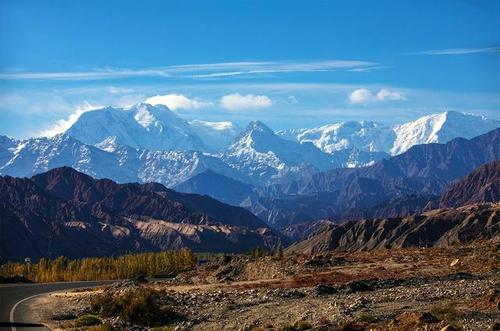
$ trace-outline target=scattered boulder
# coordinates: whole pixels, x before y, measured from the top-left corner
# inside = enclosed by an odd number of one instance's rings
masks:
[[[329,295],[337,293],[338,291],[335,287],[323,284],[319,284],[314,287],[314,292],[315,294],[320,296],[325,295]]]
[[[372,280],[360,280],[358,281],[352,281],[342,285],[339,290],[344,293],[349,293],[362,292],[373,291],[375,287],[371,286]]]
[[[301,298],[305,297],[306,295],[303,291],[296,289],[288,289],[290,290],[282,289],[276,289],[275,288],[274,293],[276,297],[292,299]]]

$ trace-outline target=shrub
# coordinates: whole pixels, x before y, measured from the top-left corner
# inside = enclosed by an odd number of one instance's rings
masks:
[[[288,324],[283,325],[281,329],[281,330],[286,331],[297,331],[308,330],[312,329],[312,324],[307,321],[301,320],[296,322],[295,321],[294,325]]]
[[[55,312],[52,316],[52,320],[58,321],[71,320],[76,318],[76,316],[74,312],[70,311],[64,311],[60,312]]]
[[[79,327],[92,326],[101,324],[101,320],[97,317],[93,315],[83,315],[79,317],[73,322],[73,324],[75,327]]]
[[[358,322],[367,323],[375,323],[379,320],[377,318],[371,315],[363,313],[359,313],[361,314],[356,315],[356,319]]]
[[[92,310],[98,313],[105,317],[112,317],[119,316],[124,320],[133,323],[148,326],[159,326],[166,325],[176,320],[181,319],[181,315],[176,312],[170,307],[161,305],[159,293],[153,290],[141,288],[135,291],[129,291],[118,297],[113,297],[105,293],[95,298],[92,304]]]
[[[297,321],[294,326],[295,328],[295,330],[308,330],[312,329],[312,326],[310,322],[301,320],[299,321]]]
[[[341,326],[340,329],[342,331],[365,331],[366,329],[363,325],[350,321]]]

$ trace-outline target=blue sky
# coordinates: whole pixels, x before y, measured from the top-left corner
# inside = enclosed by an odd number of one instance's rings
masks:
[[[124,106],[149,99],[166,103],[182,117],[209,120],[231,120],[243,125],[250,120],[260,119],[275,129],[310,126],[345,120],[371,120],[393,123],[414,119],[422,115],[453,109],[500,118],[500,1],[174,1],[42,1],[2,0],[0,4],[0,134],[22,137],[58,132],[68,126],[82,112],[97,106]]]

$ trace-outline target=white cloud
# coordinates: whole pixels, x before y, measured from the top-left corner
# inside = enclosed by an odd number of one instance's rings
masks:
[[[365,103],[373,99],[373,95],[372,94],[369,90],[364,88],[360,88],[353,91],[349,94],[349,99],[353,104]]]
[[[223,96],[220,100],[220,105],[224,108],[230,110],[248,109],[255,108],[264,108],[272,106],[272,100],[268,97],[264,95],[254,95],[252,94],[242,95],[238,93],[234,93]]]
[[[50,128],[42,131],[36,135],[46,137],[51,137],[64,132],[72,126],[79,118],[82,114],[88,111],[95,109],[102,108],[102,106],[98,106],[92,105],[88,102],[84,102],[84,104],[76,108],[76,109],[67,119],[63,119],[59,120]]]
[[[364,104],[372,102],[395,101],[401,101],[406,100],[406,96],[403,93],[389,90],[390,89],[380,89],[377,93],[373,93],[369,90],[365,88],[360,88],[352,91],[348,96],[350,102],[354,104]]]
[[[465,48],[443,49],[431,50],[414,53],[412,54],[427,55],[461,55],[481,53],[496,53],[500,52],[500,47],[496,46],[496,47],[471,48]]]
[[[383,101],[389,100],[392,101],[402,100],[406,100],[406,96],[401,93],[393,91],[387,90],[389,89],[381,89],[377,94],[376,96],[378,100]]]
[[[167,95],[159,95],[146,99],[145,102],[150,104],[155,105],[161,104],[167,106],[170,110],[185,109],[197,109],[202,107],[211,106],[212,104],[211,102],[207,102],[189,98],[184,95],[180,94],[169,94]]]

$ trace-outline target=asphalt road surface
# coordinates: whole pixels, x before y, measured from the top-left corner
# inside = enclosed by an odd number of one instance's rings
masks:
[[[94,287],[111,283],[114,281],[82,281],[80,282],[64,282],[52,283],[30,284],[0,284],[0,330],[17,330],[21,331],[34,330],[41,330],[46,329],[37,321],[30,320],[31,314],[27,310],[27,306],[22,303],[28,301],[31,297],[50,292],[89,287]]]

